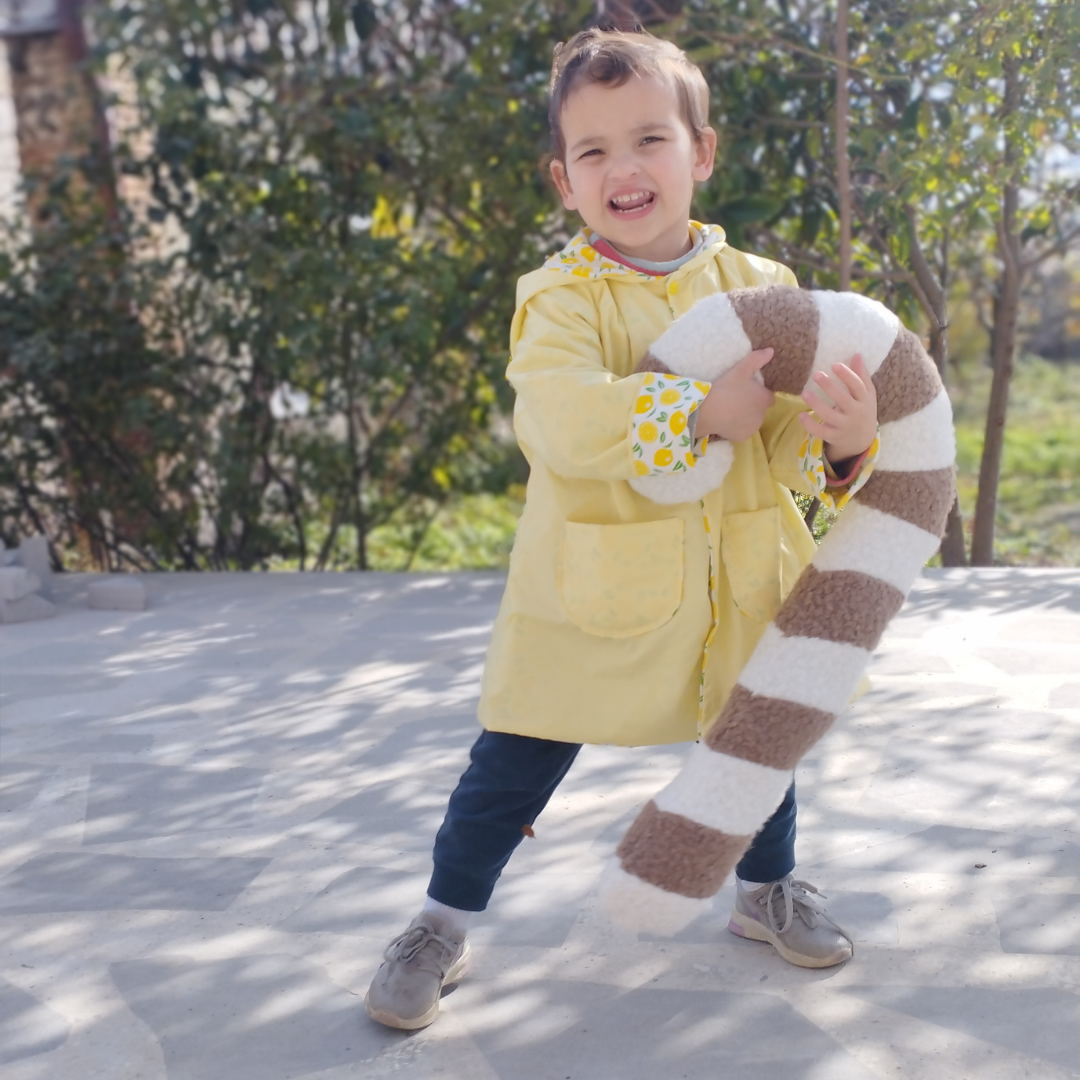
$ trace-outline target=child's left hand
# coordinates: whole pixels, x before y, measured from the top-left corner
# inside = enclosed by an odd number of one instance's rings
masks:
[[[860,355],[854,355],[850,366],[840,363],[832,365],[833,375],[818,371],[813,378],[814,387],[803,392],[802,399],[813,408],[813,413],[801,413],[798,418],[810,436],[823,438],[826,457],[833,466],[860,455],[869,448],[877,433],[877,407],[875,387]]]

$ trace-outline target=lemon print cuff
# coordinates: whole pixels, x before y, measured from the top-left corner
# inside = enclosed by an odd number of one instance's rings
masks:
[[[636,475],[641,476],[687,471],[695,467],[701,447],[695,448],[689,429],[689,419],[710,390],[712,384],[672,375],[647,373],[642,381],[641,392],[634,402],[631,416],[630,437]]]
[[[853,476],[847,477],[844,486],[826,486],[820,498],[828,508],[837,511],[842,509],[858,491],[864,487],[874,470],[879,450],[879,438],[875,437],[871,445],[862,458]]]
[[[879,448],[879,439],[875,438],[870,447],[863,456],[852,475],[846,478],[841,485],[836,482],[835,474],[828,465],[824,456],[823,440],[807,437],[799,448],[800,468],[812,491],[827,509],[838,511],[866,484],[874,470]]]
[[[825,468],[823,442],[821,438],[807,436],[803,441],[799,449],[800,469],[807,482],[812,494],[825,501],[827,478]]]

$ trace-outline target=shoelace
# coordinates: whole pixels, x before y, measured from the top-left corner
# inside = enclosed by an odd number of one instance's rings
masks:
[[[444,976],[458,944],[436,933],[432,927],[422,923],[408,929],[388,945],[384,953],[384,959],[390,961],[399,960],[405,962],[416,961],[417,966],[440,977]],[[437,949],[428,949],[428,945],[436,945]]]
[[[850,940],[850,935],[832,919],[825,910],[821,901],[828,898],[809,882],[786,878],[772,883],[765,898],[765,908],[770,928],[776,933],[782,934],[789,930],[797,914],[810,929],[816,928],[820,921],[824,921]],[[782,927],[778,925],[773,902],[778,888],[781,892],[785,916]]]

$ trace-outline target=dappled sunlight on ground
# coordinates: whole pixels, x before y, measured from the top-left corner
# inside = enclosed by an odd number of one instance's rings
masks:
[[[830,910],[856,940],[855,960],[835,970],[791,968],[769,947],[727,934],[728,884],[710,911],[671,940],[632,936],[605,921],[593,896],[601,868],[643,803],[676,773],[688,747],[587,747],[504,873],[490,910],[474,927],[475,974],[446,994],[439,1023],[413,1036],[378,1027],[364,1017],[360,1001],[385,946],[418,909],[430,867],[431,842],[472,743],[484,652],[502,587],[501,575],[150,575],[145,613],[88,612],[80,599],[86,579],[62,578],[60,618],[0,629],[0,1062],[6,1080],[72,1080],[140,1075],[148,1080],[282,1080],[306,1077],[628,1080],[678,1077],[735,1080],[994,1080],[1078,1078],[1074,1033],[1080,1020],[1080,673],[1080,571],[934,571],[921,582],[872,662],[872,686],[799,768],[799,872],[828,893]]]

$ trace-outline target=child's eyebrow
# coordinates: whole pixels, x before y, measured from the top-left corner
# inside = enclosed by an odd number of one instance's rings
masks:
[[[631,129],[630,134],[637,136],[649,132],[669,132],[674,130],[674,125],[666,121],[656,121],[658,122],[641,124]],[[583,136],[568,147],[569,153],[575,153],[580,150],[603,143],[606,137],[600,134]]]

